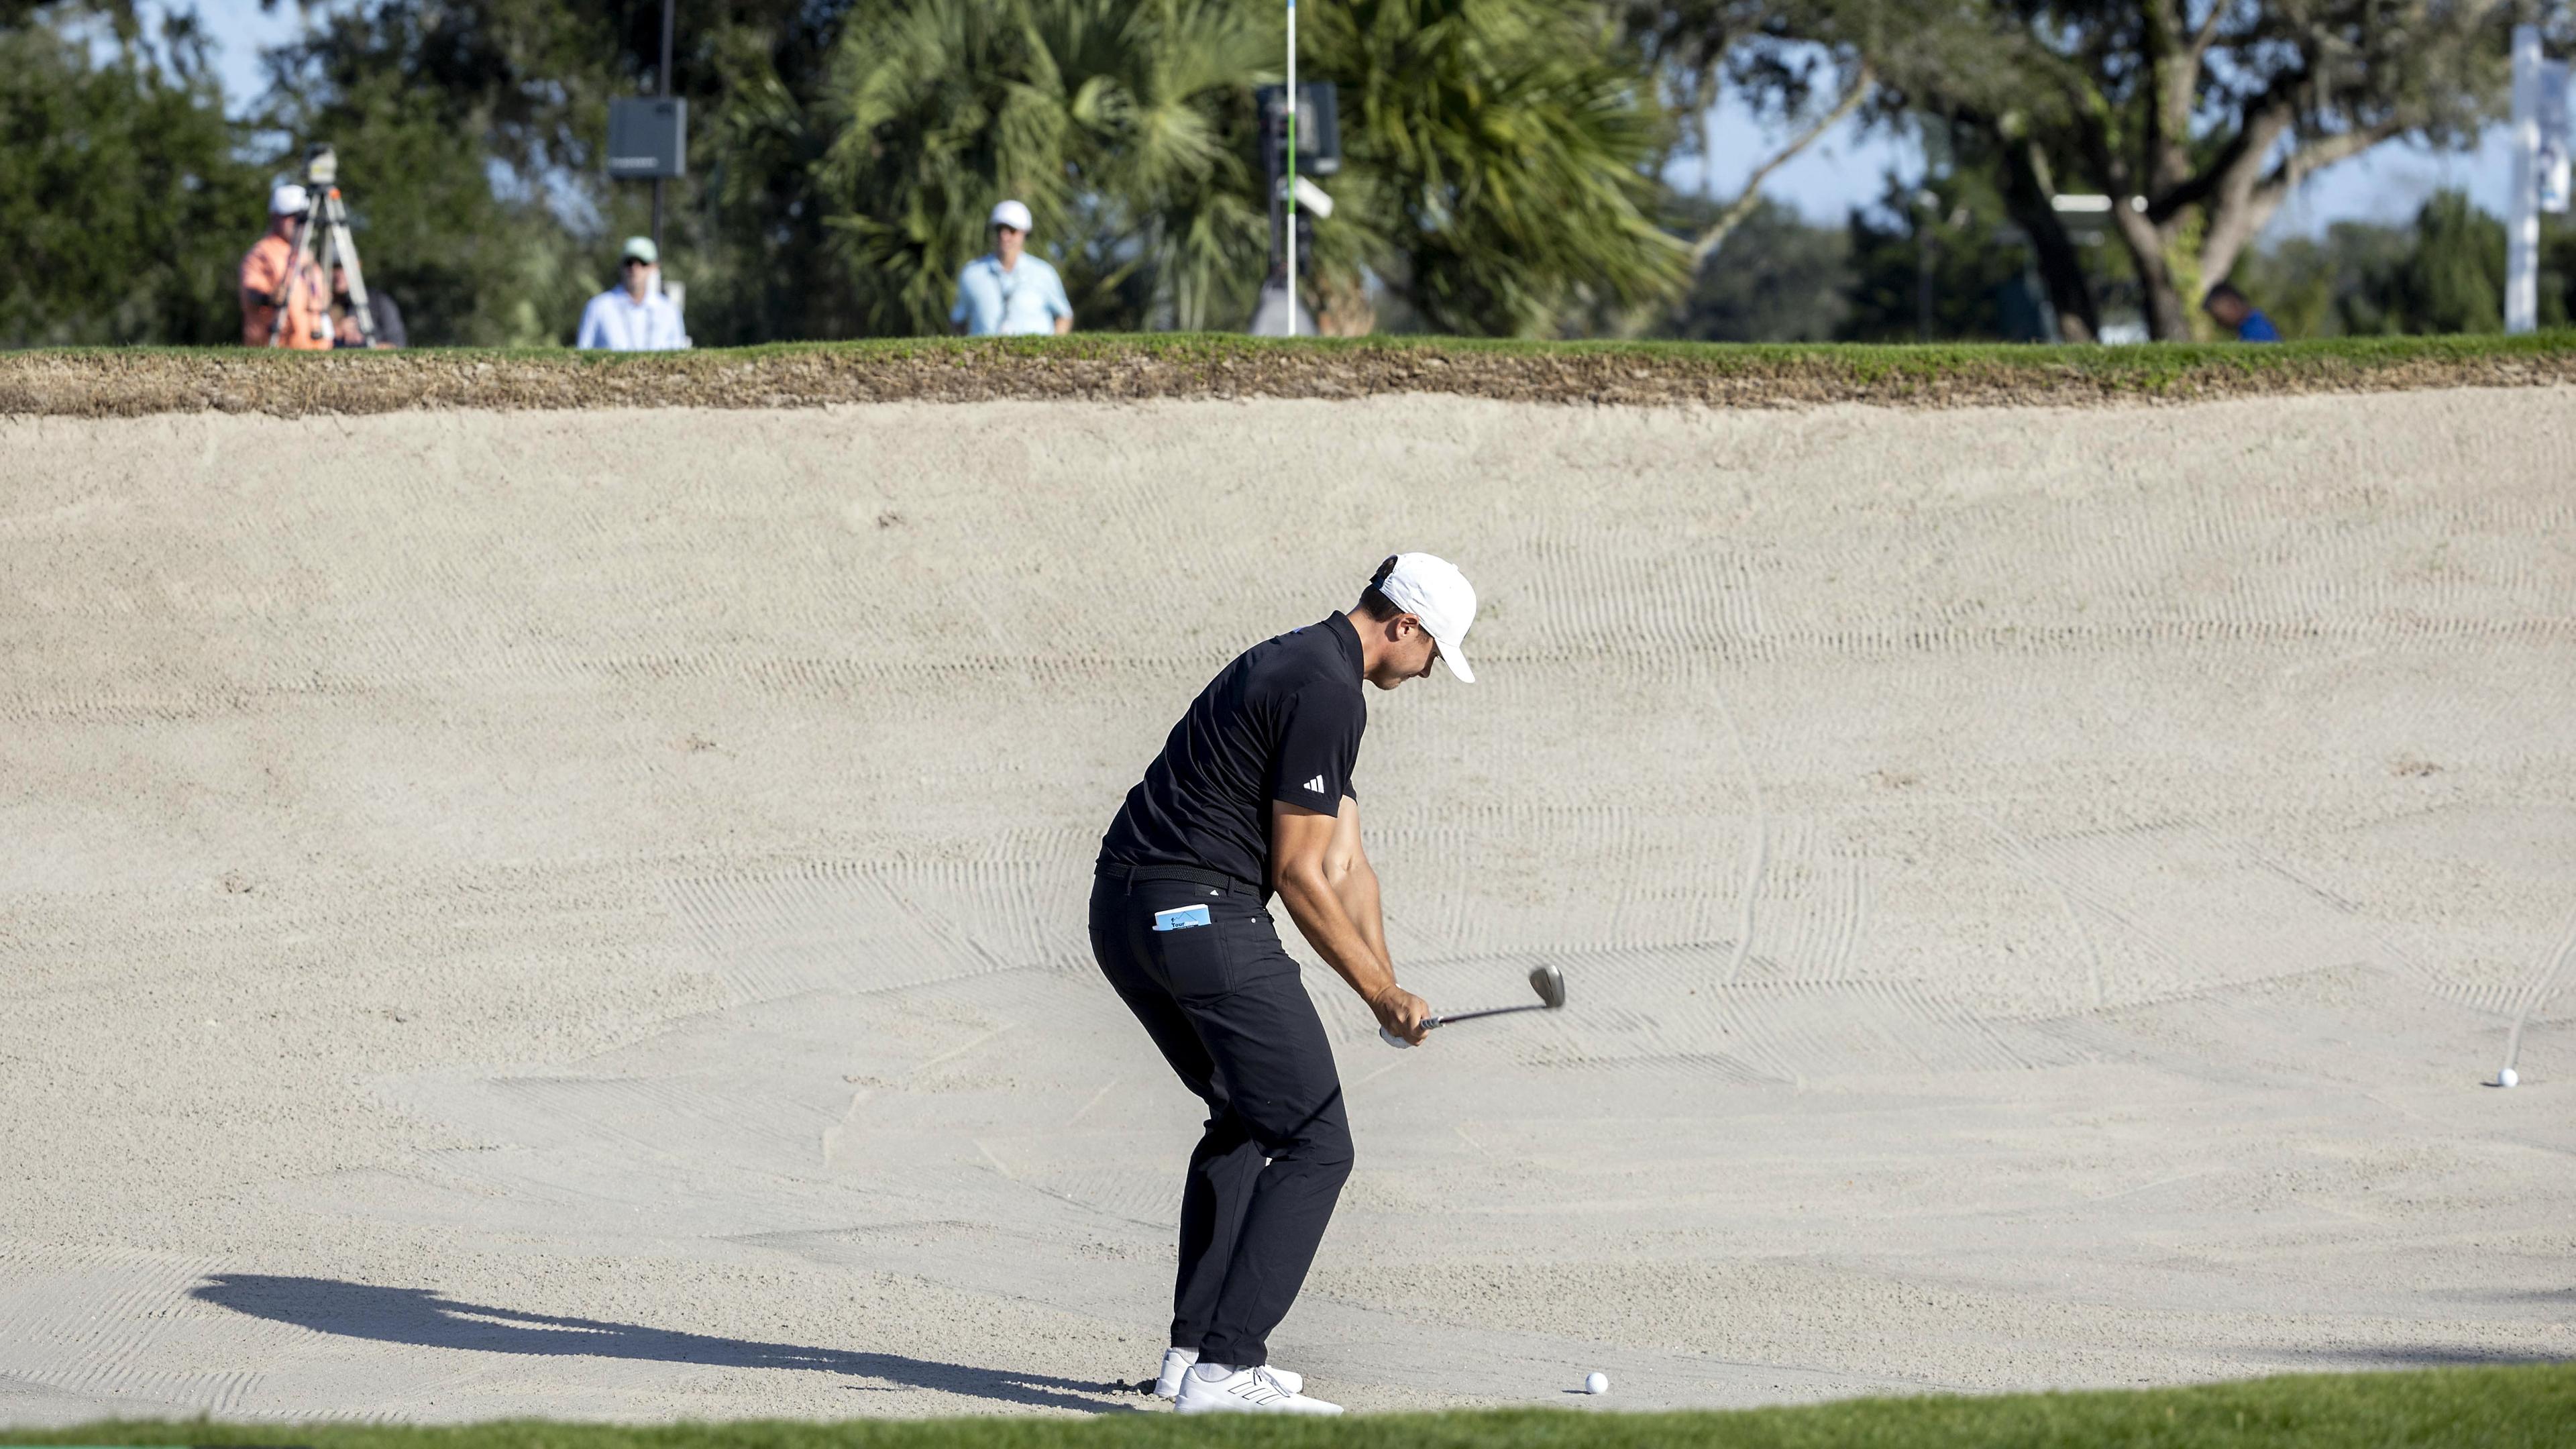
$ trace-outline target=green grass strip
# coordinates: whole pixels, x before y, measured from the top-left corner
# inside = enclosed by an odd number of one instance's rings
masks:
[[[2111,406],[2319,393],[2576,385],[2576,330],[2517,336],[2343,339],[2287,344],[1792,346],[1651,342],[1532,342],[1445,338],[1259,339],[1227,334],[1074,335],[1063,339],[893,339],[643,354],[428,349],[306,354],[240,349],[74,349],[0,354],[0,415],[109,417],[212,410],[290,416],[436,409],[771,408],[881,402],[1130,401],[1219,398],[1337,399],[1435,393],[1510,403],[1745,408],[1855,403],[1886,407]]]
[[[821,1423],[765,1421],[639,1427],[522,1420],[446,1427],[106,1422],[57,1431],[0,1431],[0,1445],[307,1445],[314,1449],[1143,1449],[1147,1446],[1240,1446],[1249,1449],[1661,1449],[2274,1449],[2562,1449],[2576,1443],[2576,1363],[2375,1373],[2297,1375],[2219,1384],[2129,1391],[1866,1399],[1750,1411],[1629,1414],[1540,1409],[1360,1416],[1338,1420],[1181,1419],[1168,1413]]]

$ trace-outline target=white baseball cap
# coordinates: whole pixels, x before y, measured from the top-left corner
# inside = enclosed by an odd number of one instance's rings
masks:
[[[995,205],[989,220],[989,226],[1008,226],[1025,234],[1032,230],[1032,217],[1028,208],[1019,200],[1007,199]]]
[[[269,212],[273,216],[301,215],[310,209],[310,198],[305,187],[294,182],[277,185],[272,191],[269,203]]]
[[[1478,601],[1476,591],[1456,566],[1428,553],[1410,552],[1398,555],[1383,580],[1375,586],[1396,607],[1419,618],[1438,645],[1439,656],[1459,683],[1474,683],[1475,675],[1463,651],[1463,641],[1477,613]]]

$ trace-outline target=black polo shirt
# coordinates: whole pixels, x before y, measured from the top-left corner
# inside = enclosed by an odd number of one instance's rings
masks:
[[[1178,723],[1103,837],[1099,866],[1177,866],[1220,872],[1266,892],[1269,882],[1271,803],[1277,800],[1333,815],[1345,795],[1357,798],[1351,777],[1366,721],[1362,643],[1346,617],[1338,614],[1257,645],[1235,659],[1204,688]]]

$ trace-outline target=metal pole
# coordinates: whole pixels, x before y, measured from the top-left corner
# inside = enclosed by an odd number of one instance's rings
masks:
[[[1296,126],[1300,100],[1297,82],[1296,0],[1287,0],[1286,117],[1286,193],[1284,199],[1288,332],[1291,337],[1298,335],[1299,292],[1297,263]]]
[[[1933,289],[1933,272],[1931,248],[1931,217],[1925,209],[1918,208],[1916,321],[1918,341],[1929,341],[1932,329]]]
[[[2512,161],[2508,256],[2504,303],[2506,332],[2527,333],[2536,330],[2537,306],[2539,100],[2541,61],[2540,30],[2534,25],[2518,25],[2513,31],[2511,55]]]
[[[273,348],[283,346],[290,305],[306,264],[305,249],[311,243],[315,204],[308,195],[308,208],[304,220],[297,228],[290,252],[286,275],[276,296],[277,302],[273,312],[271,333],[268,345]]]
[[[663,0],[658,80],[660,96],[668,100],[673,94],[672,74],[675,0]],[[657,176],[653,181],[651,235],[658,262],[663,239],[665,180]]]

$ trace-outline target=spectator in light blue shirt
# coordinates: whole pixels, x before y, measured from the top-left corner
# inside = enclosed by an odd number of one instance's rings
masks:
[[[990,219],[995,238],[995,251],[968,264],[960,273],[951,320],[956,329],[970,335],[1062,335],[1072,330],[1073,312],[1058,274],[1048,262],[1023,250],[1033,220],[1027,206],[1016,200],[1006,200],[995,206]]]
[[[2203,303],[2203,310],[2221,326],[2230,330],[2240,342],[2278,342],[2282,340],[2276,326],[2243,293],[2228,283],[2220,282],[2208,290]]]
[[[621,255],[621,286],[595,296],[586,306],[577,337],[578,348],[629,351],[683,350],[691,347],[678,306],[659,286],[658,252],[650,238],[628,238]]]

